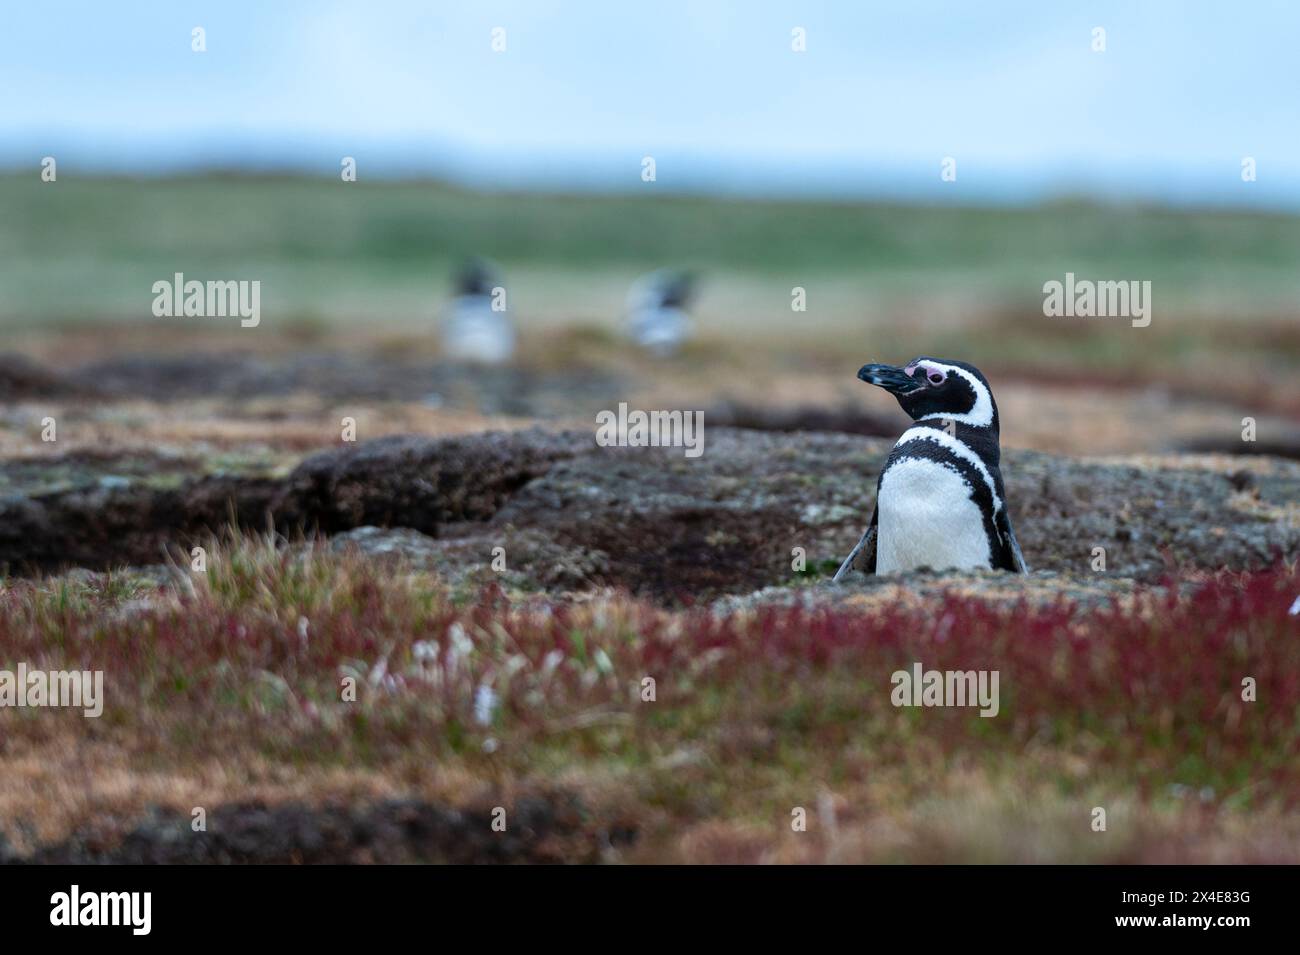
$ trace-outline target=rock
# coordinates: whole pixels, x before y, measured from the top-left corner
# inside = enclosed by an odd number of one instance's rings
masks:
[[[1085,609],[1099,607],[1132,596],[1140,585],[1133,577],[1101,572],[1065,573],[1040,569],[1022,577],[994,571],[956,571],[938,572],[922,570],[911,573],[881,576],[856,574],[835,586],[824,578],[786,586],[771,586],[746,595],[722,597],[711,604],[711,611],[720,616],[769,607],[799,607],[808,611],[827,609],[867,609],[886,606],[925,605],[944,595],[968,596],[993,605],[1042,605],[1064,600]],[[1192,582],[1185,581],[1173,585],[1190,592]]]
[[[494,432],[449,438],[392,437],[310,456],[285,476],[229,471],[204,475],[194,462],[167,464],[201,472],[160,481],[114,460],[77,470],[54,460],[47,467],[63,469],[56,485],[8,479],[0,466],[0,560],[15,568],[157,562],[164,547],[180,548],[231,521],[260,532],[270,518],[283,533],[319,531],[341,536],[374,556],[390,553],[459,581],[490,581],[493,547],[505,547],[506,584],[527,589],[622,587],[659,600],[682,602],[750,592],[807,579],[793,569],[795,548],[802,548],[808,574],[825,577],[853,545],[872,512],[876,478],[891,443],[828,433],[777,433],[710,427],[702,457],[686,459],[681,448],[600,448],[589,431]],[[1104,554],[1106,576],[1153,582],[1172,569],[1252,568],[1300,553],[1300,463],[1273,459],[1167,455],[1159,458],[1080,459],[1009,449],[1002,463],[1012,517],[1030,567],[1095,586],[1094,561]],[[126,486],[102,486],[105,473],[127,477]]]
[[[567,413],[578,400],[601,408],[611,395],[627,392],[619,376],[601,370],[569,368],[562,372],[515,367],[481,368],[378,352],[347,354],[298,351],[257,355],[236,351],[195,355],[115,355],[75,369],[61,378],[29,362],[15,368],[15,380],[28,390],[47,380],[41,395],[72,394],[89,386],[113,398],[142,398],[163,402],[191,399],[217,400],[311,394],[325,400],[423,401],[434,393],[440,406],[478,409],[485,413],[548,417]],[[4,395],[5,365],[0,359],[0,398]]]
[[[1261,437],[1256,440],[1243,441],[1238,434],[1226,438],[1219,435],[1207,435],[1186,440],[1180,444],[1180,450],[1191,453],[1202,454],[1207,453],[1250,456],[1270,456],[1300,460],[1300,429],[1293,428]]]
[[[342,551],[354,549],[374,559],[400,560],[409,569],[435,572],[454,587],[495,583],[524,591],[580,589],[607,571],[607,561],[602,554],[560,544],[545,532],[504,527],[487,530],[461,527],[462,536],[440,539],[407,529],[366,526],[336,535],[330,542],[331,549]],[[502,548],[505,570],[498,572],[492,565],[496,548]]]
[[[45,368],[25,356],[15,353],[2,353],[0,357],[0,400],[11,402],[37,398],[68,397],[88,397],[97,393],[98,389],[88,382],[74,382],[55,372]]]
[[[342,551],[354,549],[370,557],[379,558],[401,558],[415,568],[432,569],[444,550],[437,539],[421,533],[403,528],[383,528],[367,525],[339,534],[330,541],[331,550]]]
[[[573,433],[554,433],[533,429],[521,432],[490,432],[474,436],[433,439],[410,436],[395,436],[322,453],[306,459],[289,476],[274,506],[277,524],[308,527],[331,533],[364,525],[401,526],[436,535],[443,524],[454,521],[483,521],[493,516],[516,490],[546,472],[555,462],[582,452],[580,441]]]
[[[507,809],[512,825],[504,832],[493,831],[490,808],[460,810],[408,798],[355,806],[244,803],[217,807],[208,815],[206,831],[193,832],[190,815],[154,809],[122,833],[122,822],[109,819],[96,830],[79,833],[59,843],[41,846],[25,857],[8,845],[0,831],[0,863],[73,864],[177,864],[474,863],[541,863],[597,861],[607,839],[599,829],[588,825],[584,805],[569,792],[522,796]]]
[[[788,433],[811,431],[825,431],[878,437],[897,436],[906,426],[907,418],[900,412],[889,416],[876,414],[847,403],[834,408],[818,405],[802,405],[791,407],[755,405],[736,401],[724,401],[705,411],[705,419],[711,427],[731,427]]]

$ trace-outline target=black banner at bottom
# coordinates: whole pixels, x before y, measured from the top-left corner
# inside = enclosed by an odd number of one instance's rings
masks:
[[[1279,935],[1294,922],[1295,870],[1287,867],[610,867],[604,868],[444,867],[13,867],[0,867],[0,904],[6,941],[64,936],[129,944],[153,941],[357,943],[439,924],[447,931],[489,935],[495,941],[512,928],[535,940],[576,940],[572,933],[643,931],[653,933],[690,922],[693,934],[737,939],[753,934],[766,938],[775,927],[818,934],[842,926],[856,932],[907,928],[930,941],[952,938],[972,941],[1091,937],[1186,941],[1194,936],[1224,942]]]

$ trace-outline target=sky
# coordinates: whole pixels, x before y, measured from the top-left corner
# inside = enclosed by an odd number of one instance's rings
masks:
[[[642,157],[654,156],[657,185],[684,192],[853,196],[941,201],[1033,201],[1059,195],[1300,209],[1300,3],[1285,0],[1066,2],[1052,0],[779,2],[539,0],[508,2],[409,0],[202,0],[45,0],[37,4],[5,0],[0,8],[0,168],[36,169],[42,156],[55,155],[61,172],[155,174],[218,167],[338,175],[341,156],[355,156],[359,176],[438,176],[482,188],[641,189]],[[1243,158],[1255,160],[1257,181],[1242,182]],[[956,159],[956,181],[940,179],[945,157]],[[194,27],[205,30],[206,52],[191,49]],[[806,51],[791,50],[794,29],[805,30]],[[1093,51],[1097,27],[1105,30],[1105,52]],[[492,49],[495,29],[504,30],[505,50]]]

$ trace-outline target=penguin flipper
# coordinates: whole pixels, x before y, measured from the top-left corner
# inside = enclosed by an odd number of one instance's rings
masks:
[[[1026,575],[1029,571],[1011,525],[1005,505],[999,512],[996,519],[996,526],[1002,545],[1002,553],[997,567]]]
[[[873,510],[872,518],[867,529],[858,543],[841,565],[833,579],[832,583],[838,583],[853,569],[855,562],[861,562],[863,571],[869,574],[875,574],[876,564],[878,517],[878,510]]]

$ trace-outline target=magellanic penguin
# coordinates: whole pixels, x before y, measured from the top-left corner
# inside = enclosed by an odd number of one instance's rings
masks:
[[[694,325],[686,310],[694,296],[696,279],[689,273],[671,269],[662,269],[643,276],[633,283],[629,291],[626,304],[626,318],[628,334],[636,344],[659,357],[667,357],[675,354],[694,332]]]
[[[513,357],[516,346],[516,334],[508,313],[504,285],[495,267],[480,258],[463,263],[453,278],[455,293],[445,312],[441,332],[442,347],[445,355],[454,361],[490,365],[507,363]]]
[[[880,574],[917,569],[999,569],[1022,573],[1028,571],[1010,522],[1000,468],[998,409],[985,376],[966,362],[918,357],[904,368],[872,363],[860,368],[858,378],[891,392],[915,423],[896,442],[878,479],[876,507],[866,532],[833,578],[838,583],[855,565],[868,573]]]

